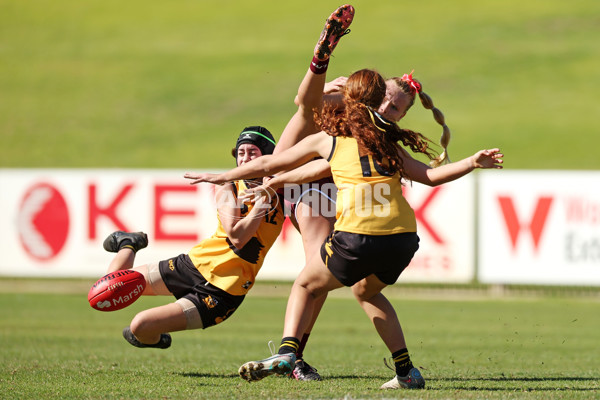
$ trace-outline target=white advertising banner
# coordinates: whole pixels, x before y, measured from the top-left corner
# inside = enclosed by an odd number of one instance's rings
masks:
[[[113,255],[102,250],[103,239],[113,230],[142,231],[148,233],[150,245],[136,256],[136,264],[163,260],[186,252],[201,240],[213,234],[217,223],[213,186],[208,184],[192,185],[182,177],[184,170],[90,169],[0,169],[0,275],[32,277],[99,277],[103,275]],[[421,247],[411,265],[400,278],[403,282],[469,282],[474,277],[474,180],[469,176],[455,182],[434,189],[415,184],[406,188],[406,196],[416,212],[421,240]],[[267,256],[259,275],[260,279],[293,280],[304,266],[304,255],[301,238],[287,218],[282,233]]]
[[[480,245],[478,265],[479,269],[478,277],[481,282],[507,284],[600,285],[600,171],[507,171],[486,171],[479,176],[479,239]]]
[[[475,175],[467,175],[459,180],[436,187],[430,187],[415,183],[406,186],[404,191],[405,197],[415,212],[420,240],[420,247],[408,268],[401,275],[400,282],[469,283],[475,278]]]

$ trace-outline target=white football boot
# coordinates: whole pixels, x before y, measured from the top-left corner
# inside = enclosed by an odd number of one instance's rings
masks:
[[[281,375],[290,375],[294,369],[295,365],[296,357],[294,353],[288,353],[286,354],[276,354],[266,359],[258,361],[251,361],[244,364],[240,367],[238,372],[242,378],[249,382],[253,381],[257,381],[274,374]]]
[[[383,384],[380,389],[423,389],[425,386],[425,381],[419,370],[416,368],[412,368],[406,377],[396,376],[391,380]]]

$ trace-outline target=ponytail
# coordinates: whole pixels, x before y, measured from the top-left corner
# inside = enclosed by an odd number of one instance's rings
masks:
[[[450,162],[447,149],[450,141],[451,135],[449,127],[445,123],[445,118],[442,112],[437,108],[433,104],[431,97],[421,90],[418,93],[419,97],[424,108],[429,109],[432,111],[435,121],[442,126],[443,130],[442,134],[440,138],[440,144],[443,149],[442,153],[437,157],[430,162],[430,165],[435,168],[441,165],[446,162]]]
[[[435,107],[430,96],[424,92],[423,92],[421,83],[412,77],[412,72],[409,74],[404,74],[401,79],[395,78],[393,79],[398,83],[400,87],[407,87],[413,97],[418,94],[423,107],[432,111],[435,121],[442,126],[443,131],[440,140],[440,144],[443,149],[442,153],[437,157],[431,160],[430,165],[435,168],[447,162],[450,162],[447,149],[450,141],[451,135],[449,127],[445,123],[445,118],[441,110]]]

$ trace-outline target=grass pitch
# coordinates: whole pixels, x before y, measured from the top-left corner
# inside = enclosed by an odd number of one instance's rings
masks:
[[[237,368],[245,361],[267,357],[267,340],[279,341],[289,284],[260,283],[250,294],[238,312],[223,324],[206,330],[173,333],[173,346],[168,350],[138,349],[126,343],[120,333],[137,311],[170,301],[164,297],[139,299],[132,307],[110,313],[97,312],[88,305],[85,288],[92,283],[57,285],[56,281],[48,281],[47,287],[55,290],[25,290],[11,283],[0,292],[0,340],[3,344],[0,369],[0,397],[4,399],[62,398],[67,399],[262,399],[266,398],[315,399],[379,399],[388,398],[427,399],[596,399],[600,391],[600,359],[598,351],[599,320],[597,295],[584,297],[538,296],[515,297],[455,296],[443,291],[434,297],[414,290],[405,295],[401,285],[388,291],[403,324],[414,364],[421,368],[428,384],[425,391],[381,391],[377,388],[394,374],[383,366],[382,358],[389,355],[366,317],[346,289],[339,290],[328,299],[305,353],[307,361],[316,366],[324,378],[323,382],[298,382],[285,378],[272,377],[250,384],[237,377]]]

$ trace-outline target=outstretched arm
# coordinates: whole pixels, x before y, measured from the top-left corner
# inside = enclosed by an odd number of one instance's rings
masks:
[[[238,167],[220,174],[200,173],[187,172],[184,177],[192,180],[191,184],[195,184],[203,182],[218,184],[234,180],[256,178],[271,175],[284,170],[291,170],[307,162],[316,157],[327,157],[332,148],[332,138],[324,132],[308,136],[297,144],[290,148],[282,152],[275,155],[267,155],[259,157]]]
[[[331,171],[330,166],[326,159],[320,159],[314,160],[307,163],[290,171],[287,171],[268,180],[264,185],[275,190],[280,188],[287,184],[300,184],[314,181],[331,176]]]
[[[443,165],[437,168],[433,168],[413,158],[403,149],[401,149],[401,155],[403,159],[405,171],[411,180],[430,186],[437,186],[457,179],[469,173],[477,168],[489,169],[487,168],[502,169],[503,155],[498,148],[494,148],[480,151],[471,156],[459,161]]]
[[[241,201],[252,201],[258,197],[264,196],[268,198],[276,193],[276,192],[287,184],[297,185],[322,179],[331,176],[331,169],[327,160],[320,158],[320,159],[312,161],[290,171],[285,172],[272,178],[265,178],[262,185],[249,188],[240,193],[239,197]]]
[[[300,184],[310,182],[331,176],[331,170],[328,162],[324,159],[318,159],[305,164],[290,171],[288,171],[269,179],[265,178],[264,182],[262,185],[246,189],[244,192],[239,195],[240,200],[245,201],[250,201],[261,196],[272,196],[275,192],[286,184]]]

